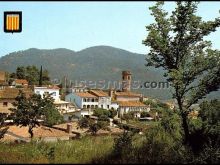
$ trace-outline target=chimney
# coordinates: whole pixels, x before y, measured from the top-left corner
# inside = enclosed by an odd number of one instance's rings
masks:
[[[122,71],[122,91],[124,92],[132,90],[131,89],[131,72],[129,71]]]
[[[72,124],[68,123],[70,124],[67,124],[67,128],[66,132],[68,133],[72,133]]]

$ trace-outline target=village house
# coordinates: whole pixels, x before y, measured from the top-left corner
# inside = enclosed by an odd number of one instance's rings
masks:
[[[3,88],[9,84],[6,82],[6,73],[4,71],[0,71],[0,89],[5,89]]]
[[[112,88],[107,91],[106,91],[99,89],[88,89],[85,91],[81,92],[81,90],[73,90],[65,97],[65,101],[71,102],[76,104],[76,106],[82,110],[79,112],[82,116],[87,115],[92,115],[93,109],[100,108],[110,110],[108,109],[112,109],[117,110],[118,114],[118,116],[123,116],[123,114],[128,112],[131,111],[140,111],[138,112],[146,111],[150,111],[150,107],[146,105],[142,102],[143,98],[142,94],[131,92],[131,72],[129,71],[123,71],[122,74],[122,89],[121,91],[117,91],[113,89]]]
[[[19,94],[19,90],[21,90],[28,96],[34,93],[29,89],[27,88],[21,89],[17,88],[13,88],[5,87],[4,89],[0,89],[0,113],[10,114],[12,112],[8,109],[15,107],[11,104],[16,101],[15,100],[15,99],[18,95]]]
[[[104,109],[110,109],[111,103],[111,97],[108,95],[109,94],[101,90],[89,90],[89,94],[90,93],[98,97],[98,107]]]
[[[65,101],[71,102],[76,104],[77,108],[81,109],[78,112],[77,110],[75,115],[79,117],[82,116],[88,115],[92,115],[93,113],[92,109],[98,108],[99,100],[98,102],[98,97],[88,92],[79,92],[75,93],[71,93],[65,96]]]
[[[28,87],[28,81],[25,79],[15,79],[12,83],[11,85],[17,87]]]
[[[51,96],[54,100],[54,101],[58,101],[60,100],[60,96],[59,91],[60,88],[57,86],[48,85],[48,86],[39,87],[35,86],[34,87],[34,93],[39,94],[40,94],[43,99],[44,95],[46,95],[50,94]]]
[[[131,92],[131,72],[129,71],[122,71],[122,90],[120,91],[116,91],[114,90],[110,92],[111,97],[114,102],[118,103],[118,117],[122,117],[123,115],[124,114],[132,111],[139,112],[145,111],[149,112],[150,110],[150,106],[146,105],[142,102],[143,100],[143,95],[138,93]],[[140,117],[140,113],[137,113],[137,117]]]
[[[39,94],[40,94],[43,99],[44,95],[49,95],[49,93],[54,100],[54,104],[61,114],[63,114],[73,112],[75,111],[75,105],[70,102],[65,101],[60,99],[59,89],[61,89],[57,86],[53,85],[49,85],[41,87],[36,87],[35,85],[34,89],[34,93]]]

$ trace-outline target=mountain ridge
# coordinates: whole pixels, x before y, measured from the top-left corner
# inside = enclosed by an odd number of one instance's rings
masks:
[[[28,48],[30,49],[10,53],[0,58],[0,70],[4,70],[10,72],[15,72],[17,66],[35,65],[40,68],[41,64],[43,68],[48,70],[52,79],[62,79],[64,75],[69,79],[73,81],[80,80],[89,80],[96,81],[100,80],[113,81],[121,81],[121,72],[124,70],[130,70],[132,73],[132,80],[140,81],[143,83],[147,81],[152,82],[165,82],[165,78],[163,76],[164,71],[161,69],[156,69],[152,67],[145,67],[146,61],[145,62],[146,55],[142,54],[134,53],[123,49],[117,48],[110,46],[102,45],[100,46],[94,46],[83,49],[79,51],[76,51],[64,48],[48,49]],[[171,99],[171,94],[169,89],[144,89],[136,89],[135,91],[142,92],[144,95],[161,99]]]

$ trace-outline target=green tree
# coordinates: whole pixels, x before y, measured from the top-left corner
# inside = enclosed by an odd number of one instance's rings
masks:
[[[88,128],[90,125],[91,121],[92,120],[87,117],[82,117],[78,122],[78,126],[81,128]]]
[[[90,123],[89,127],[89,131],[93,134],[91,135],[96,135],[97,132],[101,129],[101,125],[97,123],[93,122],[91,123]]]
[[[63,116],[60,114],[58,110],[53,103],[54,101],[54,99],[49,95],[47,95],[42,98],[44,99],[41,99],[41,103],[44,107],[43,112],[44,117],[44,121],[43,124],[50,127],[56,124],[59,124],[64,122]]]
[[[13,105],[16,108],[11,108],[9,109],[13,112],[12,119],[13,119],[15,124],[22,127],[23,126],[28,126],[28,131],[32,139],[34,135],[33,133],[33,129],[38,126],[40,126],[40,119],[44,119],[44,123],[51,126],[51,125],[59,123],[61,121],[60,116],[57,115],[57,109],[51,104],[53,104],[53,100],[50,95],[44,96],[43,100],[40,95],[34,94],[30,96],[26,96],[22,91],[19,91],[19,93],[14,102]]]
[[[3,138],[5,133],[6,133],[8,129],[9,128],[5,126],[5,123],[4,123],[7,118],[7,115],[5,114],[0,113],[0,139]]]
[[[17,67],[16,72],[16,77],[19,79],[25,79],[26,77],[26,68],[23,66],[19,66],[21,67]],[[12,76],[13,76],[13,75],[12,74]]]
[[[113,109],[110,109],[109,112],[110,112],[109,116],[110,118],[114,118],[117,114],[117,111]]]
[[[38,104],[40,102],[41,98],[41,96],[35,94],[28,98],[26,96],[22,91],[19,91],[19,95],[17,96],[15,100],[16,102],[13,103],[14,108],[9,109],[13,112],[13,116],[12,117],[16,125],[24,126],[28,126],[28,131],[32,139],[33,137],[33,128],[34,128],[41,125],[40,124],[39,120],[43,114],[42,106]]]
[[[27,66],[26,69],[26,78],[30,85],[38,85],[39,81],[40,74],[39,70],[36,66],[32,65],[34,66]]]
[[[42,75],[42,81],[43,85],[51,84],[48,70],[44,69],[46,70],[43,70]]]
[[[220,85],[220,52],[217,50],[213,50],[211,46],[211,42],[203,39],[212,32],[216,31],[216,28],[220,26],[220,18],[217,18],[213,21],[203,21],[201,17],[197,16],[196,13],[198,2],[188,1],[190,2],[178,2],[176,7],[169,17],[167,12],[162,9],[164,2],[157,2],[156,5],[150,8],[155,19],[155,22],[147,26],[148,35],[142,43],[151,48],[146,59],[147,63],[147,66],[154,66],[157,68],[162,67],[166,72],[164,75],[170,83],[173,88],[173,96],[177,101],[182,121],[182,127],[184,131],[184,143],[189,143],[189,132],[187,116],[188,116],[191,105],[198,102],[198,100],[203,98],[209,93],[218,89]]]
[[[42,86],[42,80],[43,82],[42,75],[42,65],[40,71],[39,86]]]
[[[220,148],[220,111],[219,113],[220,106],[220,101],[218,100],[212,100],[210,101],[205,101],[200,104],[200,108],[198,117],[195,119],[191,119],[189,123],[190,123],[190,128],[191,136],[190,141],[192,148],[196,153],[201,152],[208,146]]]
[[[109,110],[98,108],[100,109],[95,109],[93,113],[93,115],[99,117],[103,115],[108,116],[110,116],[111,115]]]

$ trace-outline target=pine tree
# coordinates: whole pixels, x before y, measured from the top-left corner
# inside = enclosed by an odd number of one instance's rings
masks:
[[[42,85],[42,65],[40,71],[39,86],[41,87]]]

